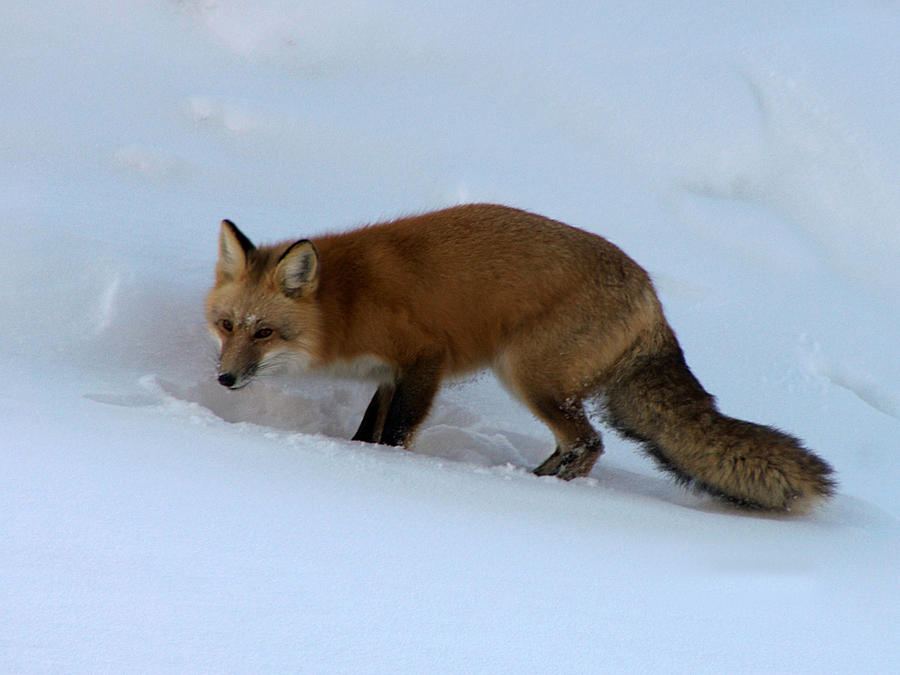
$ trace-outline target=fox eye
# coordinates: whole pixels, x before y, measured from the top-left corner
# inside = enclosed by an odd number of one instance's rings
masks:
[[[253,338],[256,339],[264,339],[269,337],[274,333],[272,328],[265,327],[258,330],[254,333]]]
[[[220,320],[220,324],[223,330],[227,332],[232,332],[234,327],[232,321],[228,318]]]

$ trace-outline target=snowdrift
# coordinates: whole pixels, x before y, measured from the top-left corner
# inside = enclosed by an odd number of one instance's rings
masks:
[[[897,668],[900,538],[900,358],[900,296],[900,147],[896,7],[822,5],[801,14],[781,5],[744,7],[701,2],[676,10],[660,4],[507,7],[502,3],[454,3],[452,8],[403,3],[220,2],[30,4],[0,8],[6,56],[0,64],[0,233],[0,360],[5,385],[0,393],[0,574],[0,668],[12,672],[104,671],[505,672],[886,672]],[[212,276],[218,222],[227,216],[258,240],[301,237],[465,201],[494,201],[530,209],[608,237],[650,270],[693,370],[728,414],[787,429],[835,466],[840,492],[825,508],[802,518],[744,515],[676,487],[629,443],[606,431],[607,451],[589,478],[566,483],[529,474],[550,450],[550,434],[486,375],[445,388],[412,453],[349,442],[371,392],[352,383],[272,378],[232,394],[213,381],[215,353],[203,327],[202,300]]]

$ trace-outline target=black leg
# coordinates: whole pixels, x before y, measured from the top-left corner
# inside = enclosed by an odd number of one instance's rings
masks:
[[[358,429],[351,440],[372,443],[377,443],[380,439],[386,415],[395,390],[395,386],[392,382],[379,385],[365,412]]]
[[[406,444],[415,430],[428,413],[440,383],[442,372],[442,360],[438,358],[423,359],[402,370],[396,382],[395,390],[386,414],[380,440],[382,444],[397,446]]]

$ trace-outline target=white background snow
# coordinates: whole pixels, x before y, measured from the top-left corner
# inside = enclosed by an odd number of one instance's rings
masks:
[[[212,0],[141,2],[35,0],[0,4],[0,668],[7,672],[783,672],[900,673],[900,126],[900,6],[891,2],[468,2],[321,2]],[[607,452],[589,478],[567,484],[528,473],[551,451],[551,435],[487,375],[445,388],[412,453],[348,442],[372,391],[354,383],[274,379],[233,394],[213,381],[215,353],[203,327],[202,300],[212,277],[219,220],[230,217],[257,241],[297,238],[467,201],[493,201],[530,209],[607,236],[650,270],[692,367],[726,413],[790,430],[835,466],[841,488],[831,503],[807,517],[746,516],[679,489],[627,442],[607,432]]]

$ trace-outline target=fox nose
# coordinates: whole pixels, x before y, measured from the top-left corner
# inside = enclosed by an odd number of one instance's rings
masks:
[[[236,382],[236,378],[233,374],[228,372],[225,372],[218,375],[218,382],[222,385],[230,388],[233,387]]]

